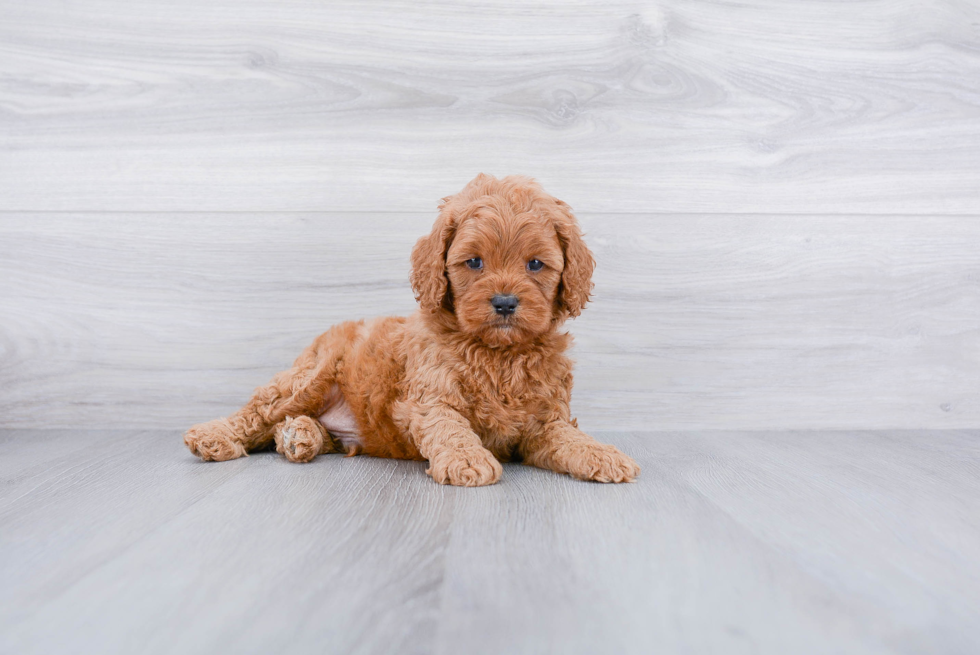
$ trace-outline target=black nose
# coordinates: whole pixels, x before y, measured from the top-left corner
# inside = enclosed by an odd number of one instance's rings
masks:
[[[492,296],[491,303],[498,315],[507,316],[514,313],[518,305],[518,298],[514,295],[508,294],[506,295],[500,294]]]

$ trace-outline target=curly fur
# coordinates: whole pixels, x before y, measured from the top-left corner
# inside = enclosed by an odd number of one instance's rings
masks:
[[[600,444],[578,429],[569,411],[573,365],[565,355],[572,337],[558,330],[565,320],[579,315],[590,298],[594,261],[569,206],[545,193],[532,179],[515,175],[499,179],[481,173],[457,195],[444,198],[431,233],[419,239],[412,253],[411,281],[420,309],[412,316],[342,323],[322,334],[297,359],[290,369],[278,374],[233,416],[193,426],[183,437],[191,452],[205,460],[229,460],[272,445],[290,461],[309,462],[318,454],[334,452],[429,461],[428,474],[439,483],[469,486],[492,484],[502,476],[501,461],[518,460],[585,480],[625,483],[640,474],[636,463],[612,446]],[[496,294],[512,294],[519,300],[515,314],[498,316],[489,300]],[[343,432],[331,417],[351,415],[357,434]],[[544,264],[535,272],[526,264],[535,258]],[[466,261],[481,258],[482,267],[475,271]]]

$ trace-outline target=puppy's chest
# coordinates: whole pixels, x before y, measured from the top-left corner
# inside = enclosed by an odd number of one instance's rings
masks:
[[[518,365],[497,368],[469,369],[461,378],[461,386],[471,414],[470,420],[485,431],[503,435],[516,434],[530,421],[545,418],[553,401],[553,394],[548,380],[544,380]]]

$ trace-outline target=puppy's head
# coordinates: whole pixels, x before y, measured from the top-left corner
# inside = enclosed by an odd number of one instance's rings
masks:
[[[490,345],[506,345],[527,341],[547,332],[568,318],[579,315],[590,297],[594,260],[567,205],[545,193],[532,179],[515,175],[499,179],[481,173],[457,195],[444,198],[432,232],[418,241],[412,253],[412,285],[423,312],[439,315],[453,314],[460,330]]]

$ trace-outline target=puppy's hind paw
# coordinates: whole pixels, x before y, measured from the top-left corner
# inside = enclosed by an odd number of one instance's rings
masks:
[[[193,454],[205,461],[224,461],[241,457],[247,455],[245,448],[237,438],[234,431],[224,419],[217,419],[209,422],[192,426],[184,435],[184,442]]]
[[[276,426],[275,435],[276,450],[292,462],[303,463],[311,461],[322,451],[324,443],[323,428],[312,418],[306,416],[288,417]]]

